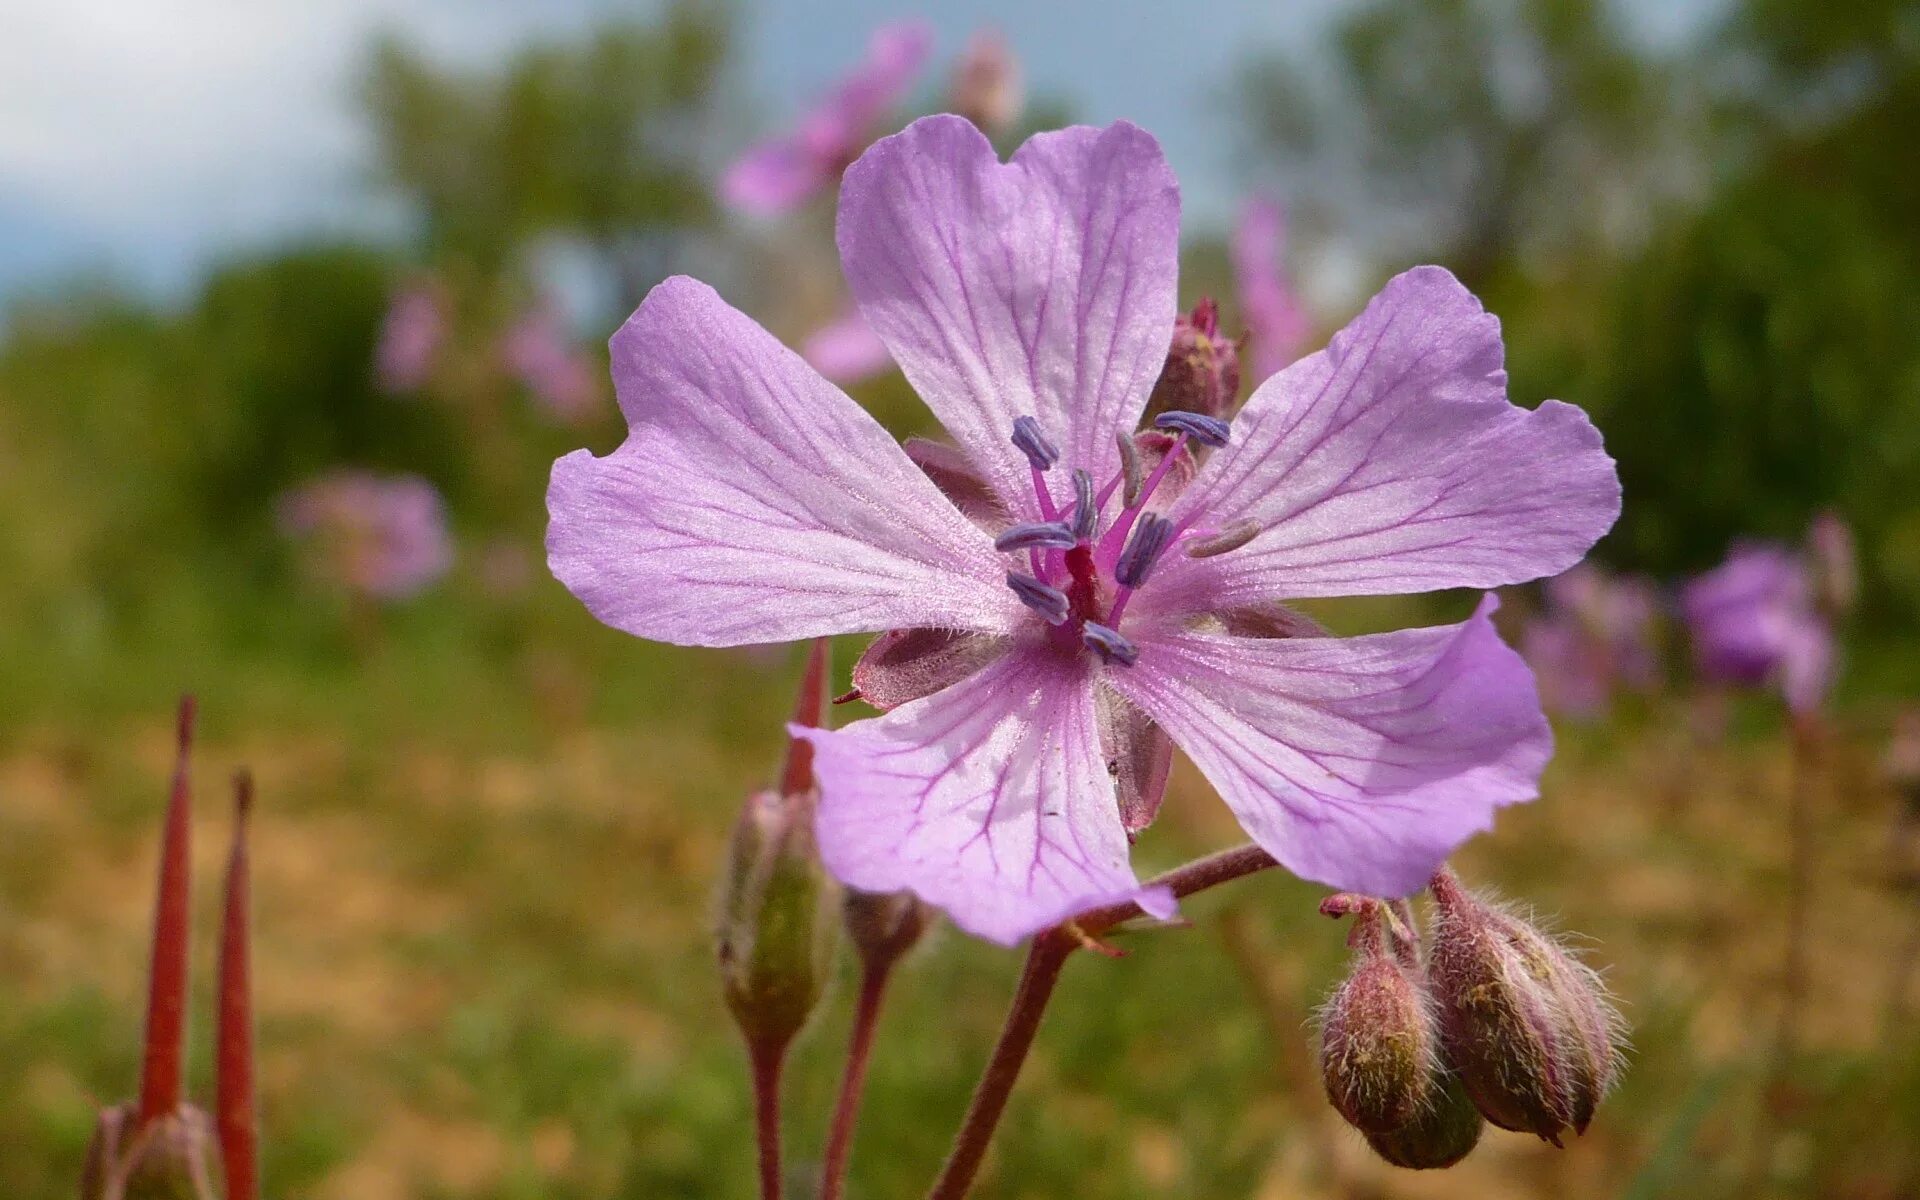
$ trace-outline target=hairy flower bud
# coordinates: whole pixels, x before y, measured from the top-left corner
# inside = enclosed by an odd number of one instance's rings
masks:
[[[1489,1121],[1506,1129],[1534,1133],[1558,1147],[1564,1129],[1584,1132],[1599,1102],[1618,1075],[1617,1019],[1597,975],[1538,928],[1471,895],[1445,869],[1430,883],[1438,912],[1428,971],[1446,1053],[1473,1101]]]
[[[1385,1133],[1368,1132],[1365,1136],[1369,1146],[1389,1164],[1408,1169],[1439,1169],[1454,1166],[1475,1148],[1485,1125],[1483,1119],[1466,1092],[1458,1075],[1443,1066],[1436,1074],[1427,1100],[1408,1123]]]
[[[130,1104],[103,1110],[85,1163],[80,1193],[82,1200],[217,1200],[208,1161],[212,1142],[212,1124],[204,1112],[188,1105],[136,1128],[136,1111]]]
[[[1364,1133],[1387,1132],[1408,1124],[1423,1107],[1437,1055],[1438,1041],[1422,988],[1388,946],[1388,914],[1379,900],[1352,897],[1359,902],[1344,909],[1356,913],[1348,943],[1354,949],[1354,967],[1323,1009],[1320,1062],[1328,1099],[1344,1119]],[[1337,910],[1323,905],[1323,911],[1338,915]]]
[[[792,738],[780,788],[757,793],[747,801],[732,835],[723,883],[717,945],[719,967],[727,1003],[750,1045],[777,1054],[797,1035],[823,995],[838,925],[830,916],[839,898],[819,859],[812,829],[816,799],[810,743]],[[825,640],[814,645],[793,722],[797,725],[818,725],[827,703]]]
[[[849,888],[844,892],[843,921],[849,938],[866,967],[884,969],[910,950],[922,938],[935,913],[910,892],[872,893]]]
[[[1217,418],[1227,416],[1237,401],[1240,384],[1240,365],[1237,345],[1220,334],[1217,303],[1203,298],[1190,313],[1176,316],[1168,358],[1151,394],[1142,423],[1148,425],[1165,412],[1189,412]]]

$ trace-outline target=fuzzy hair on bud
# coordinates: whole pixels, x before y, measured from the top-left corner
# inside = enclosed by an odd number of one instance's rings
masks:
[[[1564,1130],[1585,1131],[1601,1099],[1617,1079],[1621,1066],[1621,1022],[1597,973],[1536,926],[1467,892],[1445,869],[1431,883],[1437,916],[1428,969],[1445,1052],[1475,1104],[1488,1121],[1510,1130],[1530,1132],[1559,1147]]]
[[[1328,1099],[1347,1122],[1364,1133],[1385,1133],[1409,1124],[1427,1103],[1429,1080],[1436,1070],[1438,1043],[1423,990],[1389,947],[1388,916],[1381,902],[1369,899],[1354,911],[1354,924],[1349,941],[1355,952],[1353,969],[1322,1010],[1320,1062]]]

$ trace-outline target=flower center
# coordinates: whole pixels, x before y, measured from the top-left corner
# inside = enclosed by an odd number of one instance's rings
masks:
[[[1073,498],[1063,505],[1054,496],[1047,477],[1060,460],[1060,451],[1031,415],[1015,419],[1011,441],[1028,460],[1041,521],[1013,525],[996,538],[995,549],[1014,556],[1023,570],[1009,571],[1007,585],[1051,627],[1050,637],[1063,648],[1083,647],[1106,663],[1133,666],[1139,649],[1119,631],[1128,603],[1174,545],[1184,542],[1190,555],[1218,554],[1245,544],[1257,530],[1249,526],[1204,533],[1191,529],[1192,519],[1179,527],[1147,506],[1190,441],[1217,448],[1226,445],[1230,428],[1222,419],[1186,412],[1167,412],[1156,419],[1154,425],[1174,438],[1152,471],[1144,474],[1132,435],[1119,435],[1122,468],[1098,491],[1088,470],[1075,467],[1070,473]],[[1102,513],[1118,493],[1120,508],[1112,523],[1103,528]]]

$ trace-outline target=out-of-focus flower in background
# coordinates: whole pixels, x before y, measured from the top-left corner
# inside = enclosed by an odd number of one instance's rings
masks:
[[[1266,196],[1249,199],[1240,213],[1231,237],[1230,254],[1240,310],[1250,344],[1246,358],[1254,387],[1291,362],[1311,331],[1312,322],[1282,262],[1285,251],[1285,213],[1278,202]]]
[[[856,306],[849,303],[839,315],[810,334],[802,343],[801,352],[806,361],[830,381],[849,387],[881,374],[894,364],[884,342],[873,330]]]
[[[1004,37],[995,30],[981,30],[971,37],[955,69],[949,96],[950,110],[963,116],[991,135],[997,135],[1008,130],[1020,119],[1025,103],[1024,83],[1019,63]]]
[[[527,389],[543,412],[561,424],[578,424],[592,418],[600,398],[597,367],[568,334],[563,314],[551,300],[543,298],[524,312],[501,338],[500,355],[510,374]]]
[[[756,216],[774,217],[795,209],[831,185],[874,136],[889,110],[899,103],[925,65],[932,47],[932,29],[922,20],[892,23],[874,30],[866,59],[799,120],[795,129],[755,144],[728,168],[720,183],[721,196],[731,207]]]
[[[431,379],[437,356],[448,334],[447,301],[442,289],[432,281],[419,281],[405,286],[394,294],[380,331],[375,356],[375,375],[380,388],[390,392],[410,392],[422,387]]]
[[[1650,581],[1636,577],[1615,577],[1590,562],[1545,582],[1543,609],[1527,621],[1522,634],[1522,649],[1537,678],[1543,703],[1550,711],[1584,719],[1603,716],[1617,691],[1648,692],[1658,686],[1660,667],[1654,626],[1660,609],[1657,591]]]
[[[1764,542],[1737,543],[1723,564],[1685,585],[1680,603],[1692,642],[1694,663],[1703,679],[1736,686],[1775,686],[1795,712],[1809,712],[1821,706],[1831,685],[1835,662],[1834,634],[1817,605],[1814,583],[1806,562],[1788,546]]]
[[[453,553],[441,496],[429,481],[414,474],[384,476],[361,470],[343,469],[324,474],[292,490],[280,501],[279,520],[283,531],[306,548],[315,572],[352,592],[380,600],[397,600],[415,595],[441,578],[451,566]]]

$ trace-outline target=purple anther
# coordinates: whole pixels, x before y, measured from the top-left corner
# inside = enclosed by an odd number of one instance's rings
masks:
[[[1031,416],[1022,416],[1014,419],[1012,442],[1025,456],[1035,471],[1046,471],[1058,461],[1061,452],[1043,433],[1036,419]]]
[[[1215,448],[1225,447],[1229,439],[1229,425],[1225,420],[1201,414],[1182,411],[1171,411],[1160,414],[1153,422],[1156,428],[1171,432],[1185,434],[1204,445]]]
[[[1097,531],[1098,511],[1093,480],[1090,472],[1083,468],[1075,468],[1072,473],[1076,502],[1071,517],[1071,528],[1079,542],[1089,542]]]
[[[1063,523],[1055,521],[1017,524],[1008,528],[995,539],[994,546],[997,551],[1006,552],[1034,549],[1065,549],[1073,547],[1077,541],[1073,531]]]
[[[1122,586],[1132,588],[1143,584],[1170,540],[1173,527],[1170,521],[1156,514],[1144,514],[1139,518],[1131,537],[1115,565],[1114,578]]]
[[[1030,576],[1010,572],[1006,578],[1007,584],[1024,604],[1038,613],[1051,625],[1059,625],[1065,622],[1069,614],[1069,599],[1066,593]]]
[[[1138,649],[1126,638],[1114,630],[1094,622],[1086,622],[1082,629],[1082,643],[1107,663],[1116,663],[1130,667],[1138,661]]]
[[[1188,545],[1187,554],[1194,558],[1204,558],[1223,554],[1246,545],[1260,532],[1260,526],[1252,521],[1243,520],[1235,522],[1216,532],[1196,539]]]

